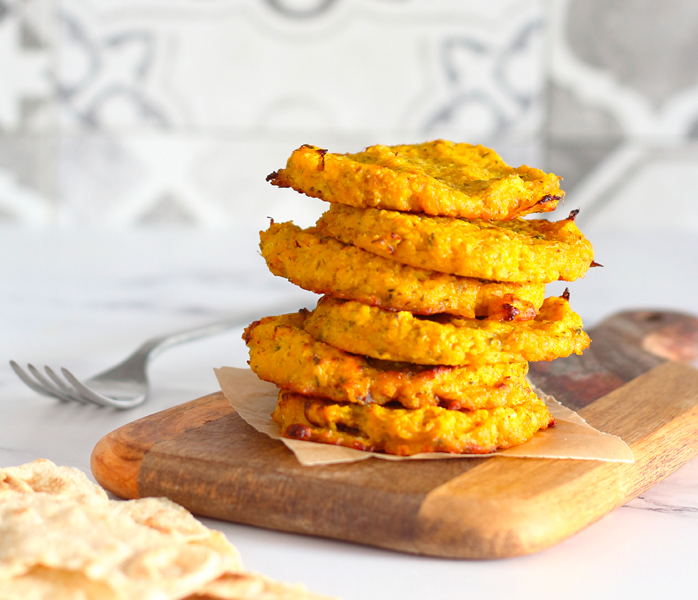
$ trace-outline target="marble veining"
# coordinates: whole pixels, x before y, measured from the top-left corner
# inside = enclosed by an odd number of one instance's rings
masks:
[[[0,466],[19,464],[42,456],[89,472],[89,454],[101,436],[135,419],[217,390],[213,366],[246,366],[247,352],[241,337],[243,325],[224,334],[170,349],[152,360],[149,371],[153,395],[145,405],[127,412],[65,404],[39,396],[24,386],[9,368],[8,359],[67,367],[80,376],[89,376],[119,361],[149,336],[202,324],[223,317],[255,313],[249,320],[272,313],[277,307],[313,306],[316,297],[263,270],[256,248],[256,232],[139,231],[59,230],[50,232],[3,230],[0,235],[0,256],[13,258],[0,262]],[[241,551],[246,566],[280,579],[305,582],[311,589],[349,599],[361,596],[367,600],[443,598],[510,598],[514,589],[519,600],[570,598],[656,598],[669,583],[676,598],[692,597],[696,586],[692,566],[698,559],[698,460],[693,461],[626,505],[561,544],[535,555],[499,561],[449,561],[409,556],[337,542],[212,521],[206,524],[222,530]],[[643,234],[588,231],[605,266],[572,286],[572,303],[589,327],[617,310],[650,306],[698,313],[698,278],[686,277],[698,252],[698,235],[655,235],[650,245]],[[553,284],[548,293],[560,293]]]

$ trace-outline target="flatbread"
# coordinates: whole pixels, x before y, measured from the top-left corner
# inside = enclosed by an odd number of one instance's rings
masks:
[[[179,600],[199,593],[210,594],[202,598],[318,598],[300,588],[280,583],[251,586],[258,576],[244,574],[239,554],[222,533],[205,527],[184,508],[164,498],[148,498],[126,501],[110,500],[102,489],[91,482],[77,469],[57,466],[44,458],[25,465],[0,469],[0,600]],[[296,596],[277,594],[276,590],[293,590]],[[242,581],[248,581],[247,588],[240,588]],[[231,595],[235,589],[246,594]]]

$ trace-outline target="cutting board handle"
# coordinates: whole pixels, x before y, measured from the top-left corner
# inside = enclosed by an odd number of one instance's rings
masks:
[[[693,363],[698,359],[698,318],[687,314],[677,312],[658,310],[641,310],[624,312],[615,314],[602,322],[598,327],[624,340],[627,344],[642,348],[653,355],[680,362]]]

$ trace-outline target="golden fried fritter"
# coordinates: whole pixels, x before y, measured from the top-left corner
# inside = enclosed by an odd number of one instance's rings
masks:
[[[438,140],[421,144],[392,146],[376,145],[356,154],[334,154],[306,144],[293,152],[285,168],[266,177],[273,185],[292,188],[302,193],[328,201],[358,207],[371,207],[455,217],[508,220],[534,212],[548,212],[554,210],[564,193],[559,189],[559,177],[528,166],[510,168],[495,152],[481,146]]]
[[[565,220],[554,222],[543,220],[520,220],[501,222],[474,221],[409,214],[386,210],[353,208],[348,206],[334,205],[318,220],[318,225],[338,240],[415,267],[468,277],[505,282],[531,282],[546,283],[558,280],[572,281],[584,275],[593,261],[593,247],[574,224],[575,210]]]
[[[580,354],[589,344],[589,338],[582,328],[581,318],[571,310],[566,296],[546,298],[536,319],[527,322],[509,323],[475,319],[464,319],[448,315],[439,315],[435,317],[417,317],[406,311],[391,312],[352,301],[344,301],[325,296],[306,320],[303,326],[314,338],[346,351],[383,360],[403,361],[428,365],[457,365],[550,360],[574,353]]]
[[[529,366],[525,362],[484,365],[477,367],[430,366],[380,361],[348,353],[316,340],[302,328],[308,311],[298,313],[264,318],[249,325],[242,336],[250,351],[250,366],[260,379],[274,383],[282,388],[308,396],[321,397],[334,401],[364,404],[384,404],[395,401],[410,409],[431,405],[437,405],[452,409],[480,409],[519,403],[530,396],[531,390],[525,378]]]
[[[344,299],[353,300],[391,310],[406,310],[416,314],[434,314],[444,312],[470,318],[478,316],[490,316],[499,320],[531,320],[544,300],[544,284],[526,284],[487,282],[411,267],[339,241],[315,228],[303,230],[291,223],[272,224],[268,230],[260,232],[262,254],[271,272],[287,279],[304,289]]]
[[[522,444],[530,439],[536,431],[554,425],[554,420],[544,403],[534,395],[517,405],[470,411],[450,410],[433,406],[411,410],[374,405],[340,404],[281,390],[278,403],[272,417],[280,426],[284,437],[345,446],[366,451],[384,451],[390,454],[407,456],[423,452],[441,452],[465,454],[481,454]]]

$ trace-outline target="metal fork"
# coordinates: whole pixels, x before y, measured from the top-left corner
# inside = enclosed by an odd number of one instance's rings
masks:
[[[258,313],[155,337],[146,341],[121,363],[82,382],[65,368],[61,368],[65,381],[49,366],[44,367],[46,376],[32,364],[27,364],[33,378],[18,365],[15,360],[10,360],[11,367],[24,383],[33,390],[42,395],[52,397],[64,402],[76,402],[84,404],[94,404],[124,410],[134,408],[145,402],[148,396],[149,386],[146,370],[149,360],[164,350],[179,344],[219,333],[246,325],[259,317]]]

